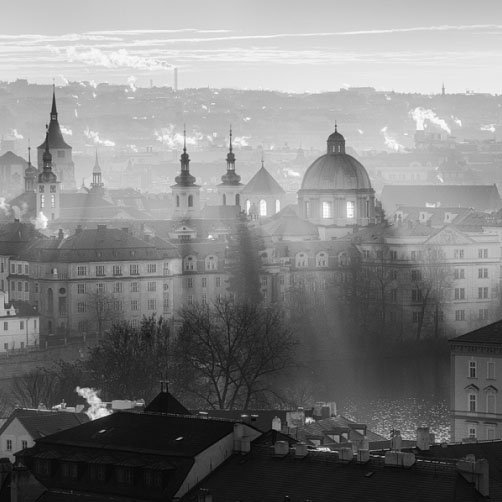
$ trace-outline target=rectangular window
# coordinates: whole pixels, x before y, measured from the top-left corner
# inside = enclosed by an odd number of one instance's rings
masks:
[[[25,282],[24,285],[24,291],[26,292],[30,291],[29,290],[28,282]]]
[[[495,379],[495,362],[493,361],[488,361],[487,364],[487,379]]]
[[[463,259],[464,257],[464,249],[455,249],[454,252],[454,258],[459,259]]]
[[[208,304],[207,303],[207,295],[204,293],[203,292],[201,299],[201,303],[204,305]]]
[[[156,308],[156,300],[154,299],[149,299],[148,302],[148,310],[155,310]]]
[[[347,213],[347,219],[353,219],[355,216],[355,203],[352,201],[347,201],[346,205]]]
[[[194,304],[193,303],[193,295],[188,295],[187,299],[187,303],[190,305]]]
[[[421,280],[421,271],[416,269],[411,271],[411,277],[412,281],[417,281]]]
[[[113,310],[116,312],[120,312],[123,310],[123,306],[122,301],[118,300],[114,300],[113,305]]]
[[[137,264],[131,264],[130,267],[130,275],[139,275],[139,265]]]
[[[148,287],[147,287],[149,292],[155,292],[156,290],[156,282],[148,282]]]
[[[77,276],[86,276],[87,274],[87,267],[85,266],[77,266]]]
[[[163,313],[168,313],[169,311],[169,300],[166,296],[166,298],[163,298]]]
[[[120,265],[113,265],[112,272],[114,276],[117,276],[122,275],[122,266]]]
[[[85,294],[86,292],[86,284],[84,283],[80,283],[78,284],[77,285],[77,294]]]
[[[323,219],[327,219],[332,217],[332,206],[331,202],[327,202],[325,200],[322,204],[322,217]],[[347,216],[348,218],[352,218],[354,216]]]
[[[26,264],[24,268],[25,272],[24,271],[25,275],[27,275],[29,274],[29,266]]]
[[[488,297],[488,287],[481,287],[483,288],[478,288],[478,299],[487,299]]]
[[[469,412],[476,412],[477,410],[477,396],[474,394],[469,394]]]
[[[23,440],[22,439],[21,444],[22,449],[24,449],[28,448],[28,442],[27,440]]]
[[[131,282],[130,285],[130,292],[135,292],[135,293],[139,292],[139,283],[137,282]]]
[[[122,293],[123,287],[121,282],[115,282],[113,286],[113,292],[116,293]]]
[[[206,288],[207,286],[207,278],[203,277],[201,280],[201,282],[202,288]]]
[[[469,361],[469,378],[477,378],[477,362],[475,361]]]
[[[98,294],[102,294],[105,293],[106,289],[105,284],[103,283],[97,283],[96,286],[96,291]]]
[[[39,293],[39,283],[36,282],[34,285],[34,287],[35,293]]]
[[[20,321],[20,329],[23,330],[24,330],[25,324],[24,326],[24,321]]]
[[[459,279],[464,279],[465,277],[465,270],[463,269],[455,269],[454,272],[454,279],[458,280]]]
[[[488,268],[479,268],[478,271],[478,278],[488,278]]]
[[[131,300],[131,311],[139,311],[138,300]]]
[[[455,288],[454,292],[455,298],[455,300],[461,300],[465,299],[465,288]]]
[[[8,322],[5,322],[3,323],[4,331],[8,331]]]
[[[105,266],[103,265],[99,265],[95,267],[96,276],[105,276]]]
[[[77,312],[80,313],[85,313],[86,311],[86,303],[84,302],[78,302],[77,305]]]
[[[478,258],[482,259],[483,258],[488,258],[488,249],[478,249]]]
[[[422,293],[420,289],[415,289],[413,290],[412,291],[412,302],[418,302],[422,301]]]
[[[396,302],[397,300],[397,288],[394,288],[390,290],[390,298],[392,302]]]
[[[17,272],[18,274],[22,274],[22,266],[23,265],[19,264],[17,266]]]
[[[187,278],[186,283],[186,287],[188,288],[192,288],[193,286],[193,279],[191,278]]]
[[[163,291],[166,292],[169,290],[169,284],[166,282],[164,282],[163,285]]]
[[[156,273],[157,271],[157,265],[155,264],[148,264],[147,271],[149,273]]]
[[[6,450],[8,451],[12,451],[12,441],[11,439],[7,439],[6,442]]]
[[[390,259],[393,260],[397,260],[397,251],[395,250],[391,250],[390,253]]]
[[[487,309],[479,309],[479,320],[485,321],[483,320],[488,320],[489,316],[489,310]]]
[[[220,277],[216,277],[215,280],[215,285],[216,287],[220,287],[221,285],[221,279]]]
[[[472,439],[476,439],[477,435],[476,425],[469,425],[468,428],[468,437]]]
[[[455,320],[458,321],[464,321],[465,319],[465,311],[463,310],[456,310],[455,313]]]

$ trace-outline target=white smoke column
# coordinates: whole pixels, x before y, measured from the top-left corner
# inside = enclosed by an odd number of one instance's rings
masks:
[[[135,76],[129,76],[127,79],[128,84],[132,92],[136,92],[136,88],[137,89],[135,85],[136,81],[137,80]]]
[[[455,122],[457,126],[462,127],[462,120],[456,117],[452,116],[452,120]]]
[[[386,126],[382,128],[380,132],[384,135],[384,141],[386,146],[391,149],[397,152],[401,152],[404,151],[404,146],[400,144],[397,140],[388,134],[387,130],[388,130],[387,126]]]
[[[409,112],[409,113],[415,121],[417,130],[424,130],[425,122],[427,120],[436,125],[449,134],[451,134],[451,130],[446,121],[440,118],[436,115],[434,111],[422,107],[418,107]]]
[[[86,412],[87,416],[92,420],[95,420],[110,415],[112,412],[106,408],[106,406],[100,399],[96,390],[92,388],[82,388],[77,386],[75,389],[79,396],[83,397],[88,402],[89,408]]]
[[[497,132],[496,131],[496,129],[495,124],[487,124],[489,125],[484,125],[480,127],[481,132],[482,131],[485,131],[493,133]]]
[[[34,223],[36,229],[46,229],[48,224],[48,218],[42,213],[44,212],[40,212],[37,217]]]
[[[156,140],[162,143],[169,149],[175,149],[180,148],[183,144],[184,139],[183,134],[178,132],[174,133],[175,127],[173,124],[169,124],[167,127],[164,127],[159,130],[155,130],[154,133]],[[187,145],[196,145],[198,140],[199,140],[203,137],[200,133],[193,136],[187,136],[186,141]]]
[[[249,136],[236,136],[233,140],[233,145],[237,147],[247,147],[249,144],[248,140],[252,137]]]
[[[3,211],[7,216],[9,213],[10,207],[5,198],[4,197],[0,197],[0,210]]]
[[[67,86],[69,84],[69,80],[62,74],[59,75],[60,78],[63,82],[64,86]]]
[[[17,129],[12,129],[12,134],[15,139],[24,139],[24,138],[22,134],[18,133]]]
[[[104,140],[100,139],[99,134],[98,132],[94,131],[91,130],[87,127],[84,132],[85,136],[88,138],[93,140],[94,144],[99,144],[104,146],[111,147],[115,146],[115,142],[114,142],[110,140]]]

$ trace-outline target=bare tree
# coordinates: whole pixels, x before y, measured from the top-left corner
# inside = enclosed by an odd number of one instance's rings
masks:
[[[45,406],[50,407],[59,402],[60,398],[59,394],[58,377],[56,373],[50,370],[43,368],[36,368],[20,376],[14,377],[11,387],[11,393],[14,403],[22,407],[37,408],[42,402]]]
[[[119,305],[119,300],[109,293],[101,291],[92,292],[87,294],[87,301],[90,311],[93,313],[96,330],[100,338],[103,336],[104,332],[110,330],[113,324],[119,321],[122,317],[121,310],[116,307]]]
[[[439,246],[426,246],[419,254],[416,264],[416,268],[412,273],[412,283],[415,294],[415,301],[420,304],[420,310],[417,324],[416,339],[420,341],[424,325],[429,321],[428,317],[432,317],[434,336],[438,338],[441,319],[441,307],[447,298],[448,292],[450,291],[453,278],[453,273],[451,268],[447,263],[444,251]]]
[[[217,302],[212,305],[194,305],[185,308],[179,313],[182,324],[177,340],[177,354],[180,361],[190,372],[192,378],[187,384],[187,390],[211,407],[221,409],[247,408],[259,397],[272,393],[272,377],[294,364],[292,354],[296,341],[282,320],[282,314],[279,310],[264,307],[260,304],[234,303],[227,299]]]

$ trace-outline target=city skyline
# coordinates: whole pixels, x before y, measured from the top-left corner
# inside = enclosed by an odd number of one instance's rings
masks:
[[[355,86],[372,86],[378,89],[405,92],[438,93],[444,81],[448,92],[481,92],[498,93],[497,83],[502,77],[500,39],[502,35],[502,24],[495,23],[502,11],[502,6],[494,1],[483,2],[482,8],[467,1],[446,1],[438,5],[431,1],[417,4],[392,0],[378,3],[378,9],[366,0],[347,3],[315,1],[306,5],[301,2],[229,2],[225,0],[210,5],[199,1],[177,4],[148,0],[140,5],[112,0],[103,5],[94,0],[83,5],[56,0],[43,4],[27,0],[5,6],[3,32],[0,36],[0,69],[3,80],[27,79],[31,82],[64,84],[68,81],[82,80],[141,86],[158,85],[173,85],[173,67],[179,68],[179,87],[230,87],[246,89],[271,89],[289,92],[320,92]]]

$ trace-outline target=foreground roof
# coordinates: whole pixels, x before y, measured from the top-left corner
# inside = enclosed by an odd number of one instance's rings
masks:
[[[463,335],[450,339],[450,342],[459,343],[472,343],[491,344],[502,345],[502,320],[496,322],[480,328]]]
[[[71,431],[64,431],[39,440],[37,444],[44,444],[67,446],[99,448],[104,450],[125,451],[141,453],[159,454],[165,456],[172,456],[193,457],[229,434],[233,434],[234,422],[185,416],[148,413],[117,412],[106,417],[89,422]]]
[[[233,455],[230,459],[207,478],[197,487],[209,490],[214,500],[219,502],[282,501],[287,495],[293,501],[380,502],[447,502],[458,501],[472,502],[485,499],[456,472],[455,464],[441,464],[441,469],[436,468],[428,462],[417,462],[415,466],[409,469],[385,466],[382,458],[372,458],[367,464],[343,463],[336,460],[336,455],[329,453],[311,452],[301,460],[289,455],[282,457],[275,456],[273,447],[253,445],[251,453],[245,456]],[[197,500],[198,490],[193,490],[180,500],[185,502]]]

